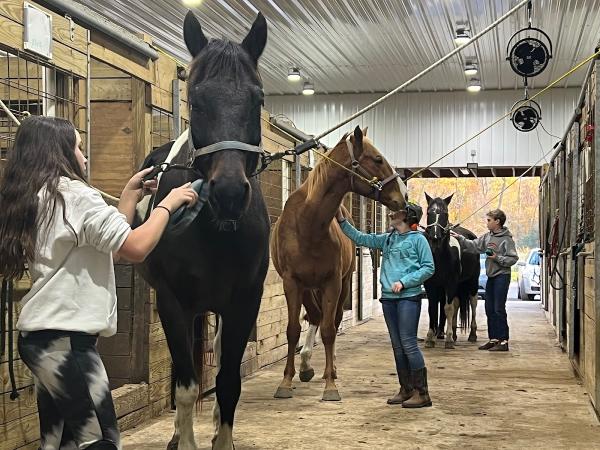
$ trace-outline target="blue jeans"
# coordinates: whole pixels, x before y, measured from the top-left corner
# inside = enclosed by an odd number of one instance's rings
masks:
[[[487,279],[486,290],[485,307],[488,324],[488,331],[489,339],[505,340],[509,340],[509,329],[507,319],[506,305],[508,292],[511,279],[511,274],[501,274]]]
[[[416,370],[424,368],[425,366],[423,355],[417,344],[417,331],[421,308],[421,299],[417,296],[403,299],[381,299],[385,321],[387,325],[391,340],[398,374],[399,374],[401,369]]]

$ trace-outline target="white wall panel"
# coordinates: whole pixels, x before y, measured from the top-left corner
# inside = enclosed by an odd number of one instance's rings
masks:
[[[352,129],[358,124],[369,127],[368,135],[395,167],[415,168],[427,165],[493,122],[508,111],[523,95],[522,91],[483,91],[477,94],[470,94],[466,92],[406,93],[399,94],[380,105],[360,118],[323,139],[326,144],[331,146],[338,142],[343,133]],[[471,150],[476,150],[478,156],[473,160],[481,166],[512,167],[533,165],[544,153],[548,153],[557,139],[548,135],[540,126],[530,133],[518,132],[507,118],[438,163],[435,167],[465,167],[466,163],[472,161]],[[298,128],[310,134],[318,134],[375,100],[379,96],[368,94],[350,94],[346,95],[320,95],[312,97],[294,96],[267,96],[266,107],[273,115],[282,114],[290,118]],[[537,99],[542,109],[542,124],[552,134],[561,136],[572,114],[579,88],[551,89]]]

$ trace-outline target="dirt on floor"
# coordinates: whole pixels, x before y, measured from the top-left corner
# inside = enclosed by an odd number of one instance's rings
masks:
[[[434,404],[431,408],[408,410],[386,404],[386,398],[394,394],[398,387],[391,347],[383,318],[378,318],[349,330],[337,338],[337,382],[342,402],[321,402],[323,382],[317,375],[310,383],[301,383],[296,376],[294,399],[274,399],[273,394],[283,374],[284,362],[277,363],[244,380],[234,428],[236,450],[259,449],[428,449],[600,449],[600,426],[583,387],[575,377],[567,357],[556,344],[555,335],[538,302],[509,301],[509,321],[511,328],[510,353],[493,353],[477,350],[477,346],[486,341],[487,331],[482,300],[478,307],[479,343],[467,343],[467,334],[460,336],[455,350],[444,350],[442,340],[435,349],[423,349],[429,372],[430,391]],[[137,429],[127,431],[123,436],[124,450],[164,450],[173,432],[174,413],[168,413]],[[209,449],[212,435],[212,399],[208,398],[195,419],[195,434],[199,449]],[[324,369],[324,353],[321,345],[313,353],[313,365],[318,374]],[[428,320],[424,301],[419,336],[425,337]]]

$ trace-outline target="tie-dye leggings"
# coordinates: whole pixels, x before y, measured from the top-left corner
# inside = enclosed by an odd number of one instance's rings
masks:
[[[19,334],[18,345],[20,356],[34,376],[40,424],[42,450],[101,449],[121,449],[118,427],[107,375],[100,357],[96,349],[97,336],[73,332],[46,330]]]

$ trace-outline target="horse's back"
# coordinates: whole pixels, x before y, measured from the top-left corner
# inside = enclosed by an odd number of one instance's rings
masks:
[[[480,258],[479,254],[466,252],[463,251],[461,257],[462,272],[461,277],[461,282],[467,283],[466,290],[478,289],[478,281],[480,269],[479,258]],[[462,227],[456,227],[454,231],[467,239],[472,240],[478,238],[474,233],[467,229]]]

